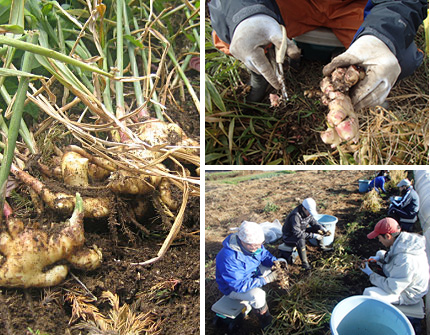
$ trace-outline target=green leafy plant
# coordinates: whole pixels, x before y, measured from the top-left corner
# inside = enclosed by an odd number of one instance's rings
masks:
[[[28,334],[37,335],[49,335],[48,333],[42,332],[39,330],[34,331],[29,327],[26,329],[28,330]]]
[[[263,211],[267,213],[270,212],[275,212],[279,210],[279,206],[269,201],[270,202],[267,202],[263,210]]]

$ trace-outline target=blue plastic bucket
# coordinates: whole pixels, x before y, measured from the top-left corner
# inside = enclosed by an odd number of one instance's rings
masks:
[[[338,222],[338,218],[334,216],[325,214],[319,214],[315,219],[324,227],[330,231],[332,235],[325,237],[323,237],[322,242],[321,244],[324,246],[328,246],[332,244],[334,240],[334,236],[335,232],[336,224]],[[316,240],[317,239],[309,239],[310,243],[314,245],[318,244]]]
[[[360,193],[364,193],[368,192],[368,188],[369,186],[370,180],[359,180],[359,191]]]
[[[398,309],[392,305],[377,299],[366,296],[351,296],[338,303],[334,309],[330,321],[330,327],[333,335],[414,335],[415,333],[411,324],[405,315]]]

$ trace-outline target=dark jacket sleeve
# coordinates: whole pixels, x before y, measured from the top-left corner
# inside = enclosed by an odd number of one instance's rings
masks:
[[[311,220],[309,221],[309,225],[312,227],[314,227],[314,230],[323,230],[324,232],[325,228],[312,216]]]
[[[264,14],[272,17],[280,23],[283,23],[279,13],[279,10],[274,0],[212,0],[208,5],[210,13],[212,26],[219,38],[226,43],[230,44],[235,29],[238,24],[250,16],[258,14]]]
[[[403,78],[411,74],[421,64],[423,57],[423,53],[417,50],[414,42],[414,38],[419,27],[427,15],[428,4],[427,0],[405,0],[401,1],[385,0],[374,0],[369,1],[365,9],[365,19],[354,38],[354,40],[364,35],[373,35],[383,41],[389,48],[397,58],[402,70],[399,79]]]

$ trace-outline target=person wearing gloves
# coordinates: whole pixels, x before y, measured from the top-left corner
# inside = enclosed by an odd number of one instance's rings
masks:
[[[373,179],[369,184],[368,190],[370,191],[373,189],[375,189],[379,194],[381,190],[382,191],[385,193],[387,193],[384,186],[385,186],[385,182],[387,182],[391,180],[390,176],[388,175],[384,176],[383,174],[382,176],[378,176]]]
[[[273,271],[270,270],[275,261],[287,262],[283,259],[278,259],[271,254],[263,245],[265,238],[263,230],[260,225],[254,222],[244,221],[239,228],[238,232],[230,235],[223,241],[223,247],[216,257],[216,281],[221,292],[230,298],[249,302],[251,306],[257,313],[260,323],[262,329],[271,324],[272,318],[266,302],[266,293],[261,287],[269,283],[276,281],[278,276],[277,270]]]
[[[282,230],[283,235],[282,238],[283,243],[279,247],[282,257],[286,259],[289,264],[293,264],[292,255],[295,246],[302,263],[302,267],[306,270],[310,270],[311,268],[307,258],[306,247],[306,239],[310,239],[314,238],[318,241],[322,240],[324,236],[329,236],[330,232],[315,219],[318,215],[315,199],[307,198],[289,214],[284,223]]]
[[[400,225],[403,231],[411,231],[414,223],[417,221],[417,217],[419,209],[419,196],[417,192],[413,188],[413,187],[408,179],[404,179],[399,182],[397,186],[399,189],[401,196],[400,200],[396,200],[392,196],[390,199],[391,203],[388,212],[388,216],[394,218]]]
[[[219,0],[212,0],[208,5],[210,11],[214,44],[217,48],[243,62],[251,72],[251,90],[247,98],[249,102],[260,102],[265,96],[268,83],[276,89],[281,89],[274,70],[265,54],[265,48],[272,44],[279,49],[282,41],[282,32],[280,24],[285,26],[288,38],[291,39],[320,27],[330,28],[347,50],[333,59],[322,71],[326,77],[337,68],[355,65],[362,67],[366,72],[366,77],[351,90],[351,97],[355,110],[382,104],[385,100],[396,81],[412,74],[423,60],[423,52],[417,49],[414,39],[418,28],[427,15],[428,4],[427,0],[377,1],[359,0],[334,1],[326,0],[322,1],[306,0],[301,1],[275,0],[245,0],[241,1]],[[286,54],[292,59],[300,58],[300,51],[292,41],[288,39]]]
[[[378,238],[379,242],[388,248],[388,252],[384,250],[378,251],[376,255],[369,258],[369,260],[364,262],[361,270],[368,275],[371,283],[376,286],[366,288],[362,294],[381,299],[389,303],[403,305],[412,305],[418,303],[428,291],[429,275],[429,266],[427,256],[425,249],[425,238],[420,235],[406,232],[402,232],[398,222],[392,218],[384,218],[377,223],[372,232],[366,236],[370,239]],[[369,261],[378,263],[381,267],[385,276],[380,275],[372,271],[369,265]]]

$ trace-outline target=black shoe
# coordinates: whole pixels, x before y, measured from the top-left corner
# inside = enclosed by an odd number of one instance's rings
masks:
[[[307,271],[311,269],[311,267],[308,261],[307,257],[306,248],[304,247],[302,248],[298,248],[298,250],[297,250],[301,261],[302,263],[302,268]]]
[[[264,76],[257,74],[251,71],[250,83],[251,89],[250,93],[247,95],[246,100],[247,103],[261,102],[264,98],[266,95],[267,88],[269,84],[268,83],[264,77]]]
[[[265,329],[272,324],[273,318],[269,311],[268,310],[265,314],[259,315],[260,325],[261,329],[263,330]]]
[[[306,263],[302,263],[302,268],[307,271],[312,269],[311,265],[307,262]]]

